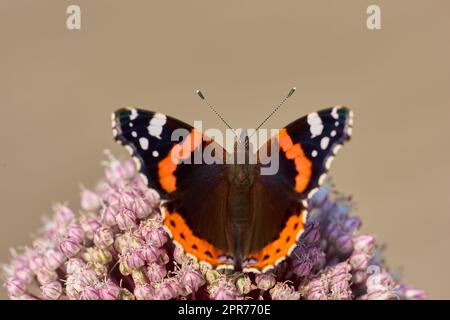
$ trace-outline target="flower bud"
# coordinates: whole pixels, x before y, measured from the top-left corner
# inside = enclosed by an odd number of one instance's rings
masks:
[[[43,267],[44,267],[44,258],[36,253],[32,253],[30,256],[29,261],[29,267],[32,271],[36,273],[37,271]]]
[[[349,262],[351,266],[354,270],[366,270],[368,266],[369,259],[370,257],[366,254],[362,252],[354,252],[350,257]]]
[[[148,217],[152,211],[152,209],[144,200],[139,197],[136,197],[131,207],[132,210],[135,214],[138,219],[144,219]]]
[[[45,284],[54,281],[58,279],[58,276],[56,272],[52,270],[49,270],[45,268],[41,268],[41,269],[37,271],[36,275],[37,279],[40,284]]]
[[[99,290],[98,290],[94,287],[90,285],[88,285],[83,288],[79,295],[79,299],[82,300],[98,300],[100,299]]]
[[[362,235],[355,237],[353,240],[354,250],[363,252],[369,255],[372,251],[375,243],[375,237],[368,235]]]
[[[129,209],[131,209],[135,200],[135,196],[133,193],[129,192],[122,192],[118,195],[120,196],[119,203],[122,207]]]
[[[54,249],[49,249],[45,252],[44,257],[44,264],[47,269],[51,270],[55,270],[60,266],[63,264],[66,259],[66,258],[62,253],[61,251]]]
[[[205,271],[205,278],[208,283],[211,284],[217,280],[220,276],[220,273],[216,270],[212,269]]]
[[[343,255],[347,255],[351,253],[353,250],[353,245],[352,236],[348,234],[343,234],[337,238],[336,241],[336,247],[337,251]]]
[[[116,221],[118,226],[121,230],[128,230],[133,229],[137,226],[136,223],[136,217],[134,213],[134,212],[127,208],[123,208],[123,209],[119,211],[116,217]]]
[[[146,189],[144,192],[144,198],[147,203],[149,203],[152,208],[156,208],[159,206],[160,200],[160,196],[156,190],[150,188],[146,188]]]
[[[55,213],[54,216],[54,220],[60,225],[66,225],[71,223],[75,217],[75,215],[73,211],[68,207],[64,205],[58,204],[56,205],[55,205],[53,209]]]
[[[186,289],[188,294],[193,293],[195,293],[199,288],[205,284],[205,280],[202,275],[198,270],[196,270],[189,266],[185,266],[182,270],[181,276],[180,279],[181,283],[185,286]]]
[[[95,193],[89,190],[85,189],[83,189],[81,195],[81,206],[84,210],[93,212],[101,208],[101,200],[99,196]]]
[[[84,286],[92,285],[96,285],[99,281],[96,273],[93,269],[89,268],[85,268],[83,271],[78,274],[77,273],[77,278],[80,284],[81,284]]]
[[[62,293],[62,286],[60,282],[58,281],[52,281],[45,284],[40,287],[42,294],[43,295],[45,299],[52,300],[58,300]]]
[[[404,295],[405,299],[410,300],[423,300],[427,298],[425,291],[417,289],[412,288],[408,288],[408,289],[404,291]]]
[[[80,220],[81,226],[85,233],[87,237],[87,238],[92,239],[96,230],[101,227],[101,225],[97,218],[91,216],[85,215],[84,215],[80,217]]]
[[[112,257],[111,253],[107,250],[97,248],[93,247],[88,247],[83,254],[83,257],[87,262],[104,264],[105,265],[109,263],[112,259]]]
[[[167,242],[168,238],[167,233],[161,228],[146,228],[142,235],[147,242],[152,245],[159,248],[161,247]]]
[[[105,264],[98,262],[93,262],[95,263],[90,263],[89,266],[94,271],[96,276],[99,278],[103,278],[107,277],[108,273],[108,269],[107,264]]]
[[[363,299],[372,300],[398,300],[400,299],[399,295],[395,291],[383,289],[379,289],[371,292],[368,292]]]
[[[68,258],[70,258],[76,255],[80,251],[82,247],[80,243],[75,239],[69,237],[65,239],[59,244],[59,248],[62,253]]]
[[[105,249],[112,245],[114,242],[114,236],[112,230],[108,227],[102,227],[97,229],[94,235],[94,243],[98,248]]]
[[[126,259],[125,259],[122,257],[119,261],[119,270],[121,274],[125,276],[130,275],[133,270],[133,269],[128,266]]]
[[[164,252],[160,249],[150,245],[147,245],[141,250],[144,260],[149,263],[157,262],[157,263],[161,262],[161,256],[162,256]]]
[[[71,225],[67,230],[67,236],[75,240],[80,243],[83,242],[85,234],[85,233],[82,227],[78,225]]]
[[[84,261],[78,258],[72,258],[68,260],[66,264],[66,270],[68,274],[71,274],[79,272],[84,269],[86,265]]]
[[[9,281],[5,282],[4,287],[10,297],[18,297],[23,294],[24,294],[26,290],[26,286],[24,282],[14,277],[7,280]]]
[[[305,230],[301,236],[301,242],[307,245],[312,245],[317,243],[320,239],[320,231],[319,224],[317,223],[309,223],[305,226]]]
[[[255,278],[255,281],[258,288],[262,290],[266,291],[270,289],[275,285],[276,281],[276,280],[273,274],[269,273],[263,273],[261,274],[257,274]]]
[[[134,165],[131,161],[127,160],[122,162],[110,157],[108,164],[105,170],[105,175],[108,182],[113,185],[123,182],[125,180],[131,179],[136,173],[136,170]]]
[[[294,288],[290,286],[285,283],[278,283],[269,291],[273,300],[299,300],[300,298],[300,293],[294,290]]]
[[[167,274],[166,266],[164,265],[159,264],[155,263],[150,263],[147,268],[147,276],[148,280],[152,283],[161,281]]]
[[[25,284],[30,284],[33,280],[34,274],[29,267],[25,266],[23,266],[15,269],[14,273],[14,277],[21,281]]]
[[[106,225],[111,227],[116,225],[117,223],[116,221],[117,211],[113,206],[109,206],[104,208],[101,210],[101,221]]]
[[[178,297],[180,292],[181,292],[181,289],[179,285],[179,280],[174,278],[165,278],[164,281],[158,284],[155,291],[154,299],[159,300],[167,300]]]
[[[352,233],[357,230],[360,226],[361,224],[361,220],[359,217],[355,216],[356,217],[351,217],[346,220],[343,227],[348,233]]]
[[[100,285],[98,292],[101,299],[104,300],[118,300],[121,289],[118,285],[109,280]]]
[[[133,292],[137,300],[152,300],[153,298],[153,288],[148,284],[137,284]]]
[[[143,253],[139,250],[134,249],[126,253],[124,257],[128,266],[132,269],[137,269],[145,265],[144,257]]]
[[[210,297],[214,300],[236,300],[238,296],[238,295],[236,287],[224,280],[217,283],[216,283],[211,286],[208,291],[209,291]]]
[[[247,275],[242,275],[238,277],[236,281],[236,287],[238,291],[239,294],[244,295],[248,294],[249,292],[253,290],[255,286],[253,285],[250,279]]]

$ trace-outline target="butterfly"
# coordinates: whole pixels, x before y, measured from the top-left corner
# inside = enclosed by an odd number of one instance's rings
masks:
[[[267,142],[276,141],[279,147],[270,151],[277,153],[279,164],[278,171],[271,175],[260,174],[263,166],[259,161],[253,164],[226,163],[192,164],[182,160],[209,146],[215,150],[215,156],[226,158],[229,154],[220,145],[186,123],[160,113],[134,108],[121,108],[112,115],[114,139],[126,147],[136,161],[140,173],[147,185],[160,193],[162,201],[161,208],[164,227],[176,245],[181,246],[185,253],[213,267],[247,271],[256,273],[269,271],[290,256],[297,243],[306,223],[308,201],[324,181],[334,156],[344,142],[350,139],[352,128],[352,111],[340,105],[320,111],[311,113],[289,124]],[[172,139],[172,134],[181,128],[185,134],[177,141]],[[248,157],[249,143],[246,139],[244,152]]]

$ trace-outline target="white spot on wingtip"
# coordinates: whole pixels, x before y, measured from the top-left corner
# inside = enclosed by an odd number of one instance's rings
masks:
[[[339,144],[335,146],[332,151],[334,155],[335,153],[335,156],[338,152],[342,147],[343,146]]]
[[[316,157],[318,154],[317,150],[313,150],[311,154],[313,156],[311,157]]]
[[[143,137],[142,136],[139,140],[140,147],[144,150],[147,150],[149,146],[149,142],[147,138]]]
[[[156,113],[152,118],[147,128],[149,134],[159,139],[161,139],[161,134],[163,130],[163,127],[167,120],[167,119],[166,115],[160,113]]]
[[[326,161],[325,166],[327,170],[329,170],[331,166],[332,161],[334,160],[334,156],[330,156]]]
[[[338,119],[339,117],[338,111],[339,107],[337,107],[337,106],[333,108],[331,114],[334,119]]]
[[[322,185],[326,178],[326,174],[322,174],[319,179],[318,183],[320,184],[318,185]]]
[[[131,135],[136,138],[137,136],[137,132],[136,131],[132,131]]]
[[[350,136],[352,135],[352,127],[348,127],[347,130],[347,135]]]
[[[131,146],[127,145],[125,145],[126,150],[128,151],[130,155],[133,155],[133,151],[134,152]]]
[[[141,168],[141,161],[136,157],[132,157],[133,161],[135,164],[137,170],[140,170]]]
[[[129,118],[131,119],[129,120],[134,120],[138,117],[138,113],[136,109],[134,108],[132,108],[130,109],[131,113]]]
[[[148,178],[142,173],[140,173],[140,176],[144,183],[144,184],[148,186]],[[139,168],[138,170],[140,170],[140,165]]]
[[[159,156],[159,152],[155,150],[152,152],[153,157],[158,157]]]
[[[334,130],[332,130],[330,134],[331,137],[335,137],[336,135],[336,131]]]
[[[325,150],[328,146],[330,139],[329,137],[323,137],[320,142],[320,147],[321,145],[322,150]]]
[[[307,121],[310,126],[311,137],[313,138],[317,136],[321,135],[324,127],[321,119],[317,112],[314,112],[307,115]]]

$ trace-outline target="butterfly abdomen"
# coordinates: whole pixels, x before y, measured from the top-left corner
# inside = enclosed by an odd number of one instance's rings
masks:
[[[230,165],[229,178],[230,187],[228,197],[228,206],[229,221],[232,233],[232,238],[231,240],[235,266],[235,270],[241,270],[242,266],[242,260],[245,254],[245,241],[252,220],[250,203],[251,189],[254,179],[254,166],[245,164]]]

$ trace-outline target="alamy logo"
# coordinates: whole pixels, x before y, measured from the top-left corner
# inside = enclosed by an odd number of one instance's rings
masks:
[[[224,136],[221,130],[213,128],[209,128],[202,133],[202,121],[194,121],[194,129],[190,132],[186,129],[179,128],[173,131],[171,138],[172,142],[177,142],[170,155],[173,163],[178,164],[182,163],[189,164],[261,164],[261,175],[273,175],[277,173],[279,168],[279,160],[278,129],[264,130],[249,129],[245,130],[241,129],[227,129]],[[203,143],[203,142],[214,141],[211,143]],[[206,141],[204,137],[209,137]]]
[[[367,7],[366,13],[369,14],[368,19],[367,17],[366,25],[369,30],[380,30],[381,28],[381,10],[379,6],[377,5],[371,5]]]
[[[77,5],[71,5],[67,7],[66,12],[69,15],[66,20],[66,25],[67,29],[72,30],[81,30],[81,10],[79,6]]]

